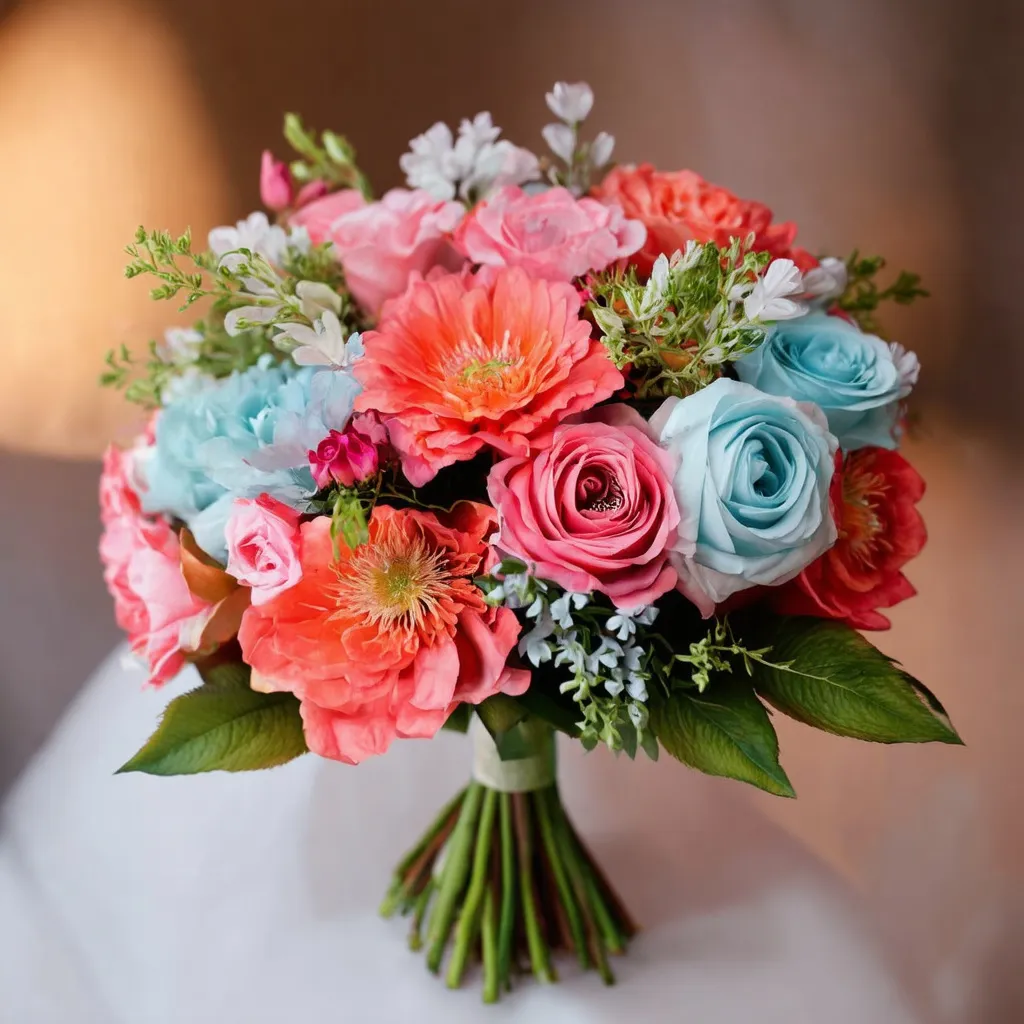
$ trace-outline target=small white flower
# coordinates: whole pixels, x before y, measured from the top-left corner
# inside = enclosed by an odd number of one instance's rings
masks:
[[[837,258],[827,256],[822,258],[818,267],[812,268],[803,274],[804,292],[813,299],[825,303],[839,296],[845,291],[848,280],[848,273],[845,261]]]
[[[325,311],[329,310],[336,314],[340,314],[342,303],[341,296],[329,286],[321,282],[299,281],[295,288],[295,293],[299,301],[299,309],[304,316],[313,321]]]
[[[248,328],[243,325],[243,321],[253,324],[267,323],[275,318],[281,311],[284,304],[276,300],[264,304],[243,306],[231,310],[225,315],[224,326],[227,333],[232,336],[236,336]]]
[[[635,673],[630,673],[626,687],[629,696],[635,701],[645,702],[648,698],[648,692],[646,686],[646,682],[643,677]]]
[[[620,679],[608,679],[604,681],[604,687],[610,696],[615,697],[622,693],[625,688],[625,684]]]
[[[325,309],[314,322],[312,327],[298,323],[282,324],[275,341],[285,338],[289,339],[297,345],[291,352],[293,360],[300,366],[322,366],[338,369],[346,368],[362,354],[361,337],[355,333],[348,340],[337,315],[331,309]]]
[[[157,356],[162,362],[174,365],[183,365],[193,362],[197,355],[198,346],[202,343],[203,337],[201,333],[192,329],[178,328],[168,328],[164,333],[163,341],[157,345]]]
[[[531,618],[538,618],[545,610],[544,602],[542,597],[537,595],[525,612],[526,617]]]
[[[276,225],[271,225],[265,213],[257,211],[232,226],[223,226],[212,229],[208,236],[208,245],[210,250],[219,257],[239,249],[247,249],[262,256],[272,264],[280,264],[288,244],[288,237],[284,229]]]
[[[646,626],[651,625],[655,620],[659,613],[659,609],[654,605],[649,605],[635,610],[631,613],[633,618],[639,623]]]
[[[564,595],[551,603],[550,608],[551,614],[558,625],[563,629],[571,629],[573,622],[570,609],[569,594],[562,594]]]
[[[571,163],[576,147],[576,134],[573,128],[565,124],[553,123],[545,126],[542,130],[542,135],[548,146],[554,154],[566,163]]]
[[[791,259],[776,259],[769,264],[763,276],[759,277],[744,300],[744,313],[749,320],[775,321],[797,317],[807,312],[806,304],[787,297],[803,293],[804,288],[802,274]]]
[[[551,660],[554,653],[554,649],[549,641],[554,631],[554,623],[549,615],[545,613],[538,620],[532,629],[520,639],[517,649],[520,655],[528,658],[535,667],[544,662]]]
[[[627,707],[627,712],[632,723],[637,729],[641,729],[647,724],[648,716],[645,709],[631,702]]]
[[[918,381],[920,370],[918,358],[914,352],[908,350],[902,345],[896,342],[891,342],[889,346],[900,384],[899,398],[903,398],[907,396]]]
[[[636,626],[633,620],[629,614],[621,610],[608,619],[606,625],[610,632],[616,635],[617,639],[623,641],[628,639],[635,634]]]
[[[698,263],[704,251],[704,245],[692,239],[686,242],[685,250],[681,252],[678,249],[673,255],[671,261],[672,265],[682,270],[690,269]]]
[[[610,308],[603,306],[594,306],[591,312],[600,327],[606,336],[612,337],[616,337],[621,334],[624,328],[624,323],[621,317]]]
[[[596,169],[604,167],[611,159],[615,144],[615,138],[607,132],[601,131],[595,137],[589,148],[589,158],[592,166]]]
[[[576,124],[586,119],[592,109],[594,97],[591,87],[585,82],[573,83],[557,82],[551,91],[544,96],[549,109],[559,118],[569,124]]]

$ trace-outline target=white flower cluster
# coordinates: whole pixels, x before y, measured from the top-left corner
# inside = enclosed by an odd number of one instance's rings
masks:
[[[463,119],[456,138],[446,124],[438,122],[410,142],[410,151],[400,157],[400,164],[410,188],[425,190],[439,200],[480,198],[499,188],[535,180],[540,176],[539,162],[534,154],[499,137],[502,130],[493,125],[490,113],[482,111],[473,120]]]
[[[574,83],[558,82],[546,96],[547,107],[560,119],[560,123],[551,123],[542,128],[542,136],[553,153],[569,167],[565,184],[577,194],[582,194],[589,184],[592,174],[608,164],[611,159],[615,143],[614,137],[605,131],[599,132],[589,144],[580,145],[579,128],[592,109],[594,97],[591,87],[586,82]]]

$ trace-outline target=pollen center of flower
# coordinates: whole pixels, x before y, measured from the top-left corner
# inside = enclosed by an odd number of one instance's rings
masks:
[[[474,407],[482,403],[486,405],[494,401],[501,403],[518,394],[523,385],[522,356],[518,340],[513,338],[508,330],[499,338],[485,338],[478,334],[463,340],[451,351],[442,369],[448,384],[449,392]]]
[[[853,554],[862,561],[870,563],[876,546],[889,547],[885,535],[885,526],[878,514],[879,503],[887,488],[885,478],[862,467],[849,467],[843,479],[843,498],[842,521],[839,532],[841,539],[845,540]]]
[[[400,538],[407,542],[403,545],[386,540],[376,545],[365,545],[356,551],[336,587],[336,597],[346,613],[359,615],[383,630],[394,630],[406,633],[421,632],[450,590],[450,575],[447,570],[444,552],[429,550],[421,539]]]

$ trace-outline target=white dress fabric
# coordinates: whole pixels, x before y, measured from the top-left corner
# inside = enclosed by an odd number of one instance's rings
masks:
[[[376,909],[394,864],[451,794],[465,783],[471,754],[464,736],[398,743],[387,755],[353,768],[307,756],[274,771],[165,779],[112,773],[146,739],[168,697],[196,684],[191,672],[162,692],[139,692],[143,677],[112,656],[98,672],[4,805],[0,845],[0,1023],[9,1024],[292,1024],[306,1019],[358,1024],[513,1021],[569,1024],[610,1021],[790,1024],[907,1024],[922,1021],[888,968],[883,949],[859,913],[854,895],[789,837],[762,818],[734,793],[735,783],[704,778],[664,758],[658,765],[561,746],[560,781],[569,811],[644,929],[614,966],[619,983],[611,989],[562,960],[558,986],[525,980],[496,1007],[483,1007],[473,971],[461,991],[449,991],[406,946],[406,921],[379,919]]]

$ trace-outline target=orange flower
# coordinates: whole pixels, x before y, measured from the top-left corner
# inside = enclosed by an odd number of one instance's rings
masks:
[[[762,203],[741,199],[725,189],[706,181],[693,171],[658,172],[649,163],[635,167],[616,167],[591,191],[595,197],[620,204],[627,217],[641,219],[648,231],[646,243],[630,260],[644,274],[649,273],[655,259],[662,253],[670,255],[677,249],[684,249],[687,241],[713,242],[722,247],[728,246],[731,238],[754,236],[753,249],[770,251],[774,258],[792,258],[803,271],[815,266],[818,262],[807,251],[793,245],[797,227],[791,223],[772,223],[772,210]]]
[[[529,684],[529,671],[508,668],[505,663],[521,631],[513,611],[488,607],[472,578],[480,572],[487,549],[485,540],[497,526],[493,509],[465,501],[442,519],[432,513],[377,505],[370,520],[368,542],[353,550],[342,545],[338,561],[334,559],[327,516],[301,524],[302,580],[267,603],[248,608],[238,635],[245,661],[253,667],[253,688],[269,691],[291,690],[300,698],[307,743],[314,752],[352,764],[386,750],[393,738],[434,736],[457,702],[478,703],[497,692],[522,693]]]
[[[426,483],[444,466],[474,457],[486,444],[506,456],[523,455],[550,446],[553,429],[565,416],[588,409],[623,387],[623,379],[599,342],[590,338],[590,325],[579,318],[580,297],[569,284],[531,279],[518,267],[477,276],[455,273],[413,283],[403,297],[387,305],[377,330],[364,334],[365,355],[354,369],[364,388],[355,408],[380,412],[386,419],[392,443],[401,454],[405,474],[416,487]]]

